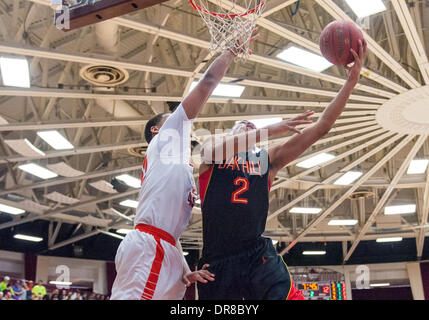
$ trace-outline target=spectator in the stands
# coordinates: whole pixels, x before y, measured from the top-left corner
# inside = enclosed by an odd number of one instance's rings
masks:
[[[85,291],[82,295],[82,300],[88,300],[88,293],[86,292]]]
[[[67,300],[74,300],[73,297],[73,292],[71,291],[69,291],[67,295]]]
[[[56,298],[55,300],[59,300],[59,290],[57,289],[53,289],[55,290],[51,290],[53,291],[49,294],[50,300],[54,300],[54,299],[53,299],[55,295],[57,299]]]
[[[62,289],[59,295],[59,300],[67,300],[67,290],[63,289],[63,291]]]
[[[23,300],[22,296],[23,296],[24,291],[22,287],[21,282],[20,280],[16,280],[14,285],[12,285],[12,288],[14,293],[13,298],[16,300]]]
[[[78,289],[72,293],[71,301],[72,300],[81,300],[81,297],[80,290]]]
[[[89,300],[96,300],[96,296],[95,293],[91,293],[88,299]]]
[[[14,294],[14,291],[12,287],[12,284],[9,282],[7,285],[6,289],[4,290],[3,291],[4,295],[8,297],[8,298],[11,297],[13,298]]]
[[[0,291],[3,292],[7,287],[10,281],[10,280],[9,276],[6,276],[4,277],[2,282],[0,282]]]
[[[3,296],[4,296],[3,300],[14,300],[12,295],[11,292],[9,292],[6,288],[3,292]]]
[[[47,293],[46,287],[43,285],[43,281],[41,280],[40,279],[37,285],[33,287],[32,292],[35,295],[41,298],[43,298]]]
[[[21,283],[22,289],[22,293],[23,291],[21,298],[22,296],[22,300],[29,300],[31,299],[26,296],[28,296],[27,292],[29,289],[28,285],[26,280],[22,280]]]
[[[26,298],[27,300],[31,300],[32,298],[32,290],[34,286],[34,282],[31,280],[30,280],[25,283],[25,287],[27,292],[26,293]]]

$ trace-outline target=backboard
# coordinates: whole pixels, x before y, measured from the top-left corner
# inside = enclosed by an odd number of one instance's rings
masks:
[[[60,30],[67,31],[73,30],[85,26],[117,17],[167,1],[168,0],[76,0],[68,1],[62,0],[63,5],[61,10],[55,12],[55,23]]]

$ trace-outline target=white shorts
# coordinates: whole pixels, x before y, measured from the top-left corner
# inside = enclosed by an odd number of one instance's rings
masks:
[[[183,299],[186,289],[186,287],[182,280],[183,258],[180,252],[173,244],[174,240],[171,236],[167,237],[163,236],[164,231],[150,226],[145,226],[150,228],[150,233],[134,230],[128,233],[118,248],[115,260],[117,275],[112,288],[111,300],[179,300]]]

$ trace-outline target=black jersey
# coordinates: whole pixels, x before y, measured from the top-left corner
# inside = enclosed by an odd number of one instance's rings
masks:
[[[269,205],[269,158],[266,150],[261,150],[257,152],[248,151],[237,155],[219,164],[212,165],[211,169],[203,173],[200,177],[200,192],[202,204],[203,228],[203,258],[209,260],[235,254],[241,251],[256,245],[265,228]]]

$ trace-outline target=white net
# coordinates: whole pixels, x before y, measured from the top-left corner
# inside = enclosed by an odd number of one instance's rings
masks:
[[[252,33],[256,25],[257,20],[264,10],[266,0],[234,0],[230,1],[226,0],[189,0],[191,5],[200,15],[206,24],[211,36],[210,49],[215,52],[222,52],[229,49],[238,57],[242,60],[246,60],[249,56],[249,49],[250,41],[252,37]]]

